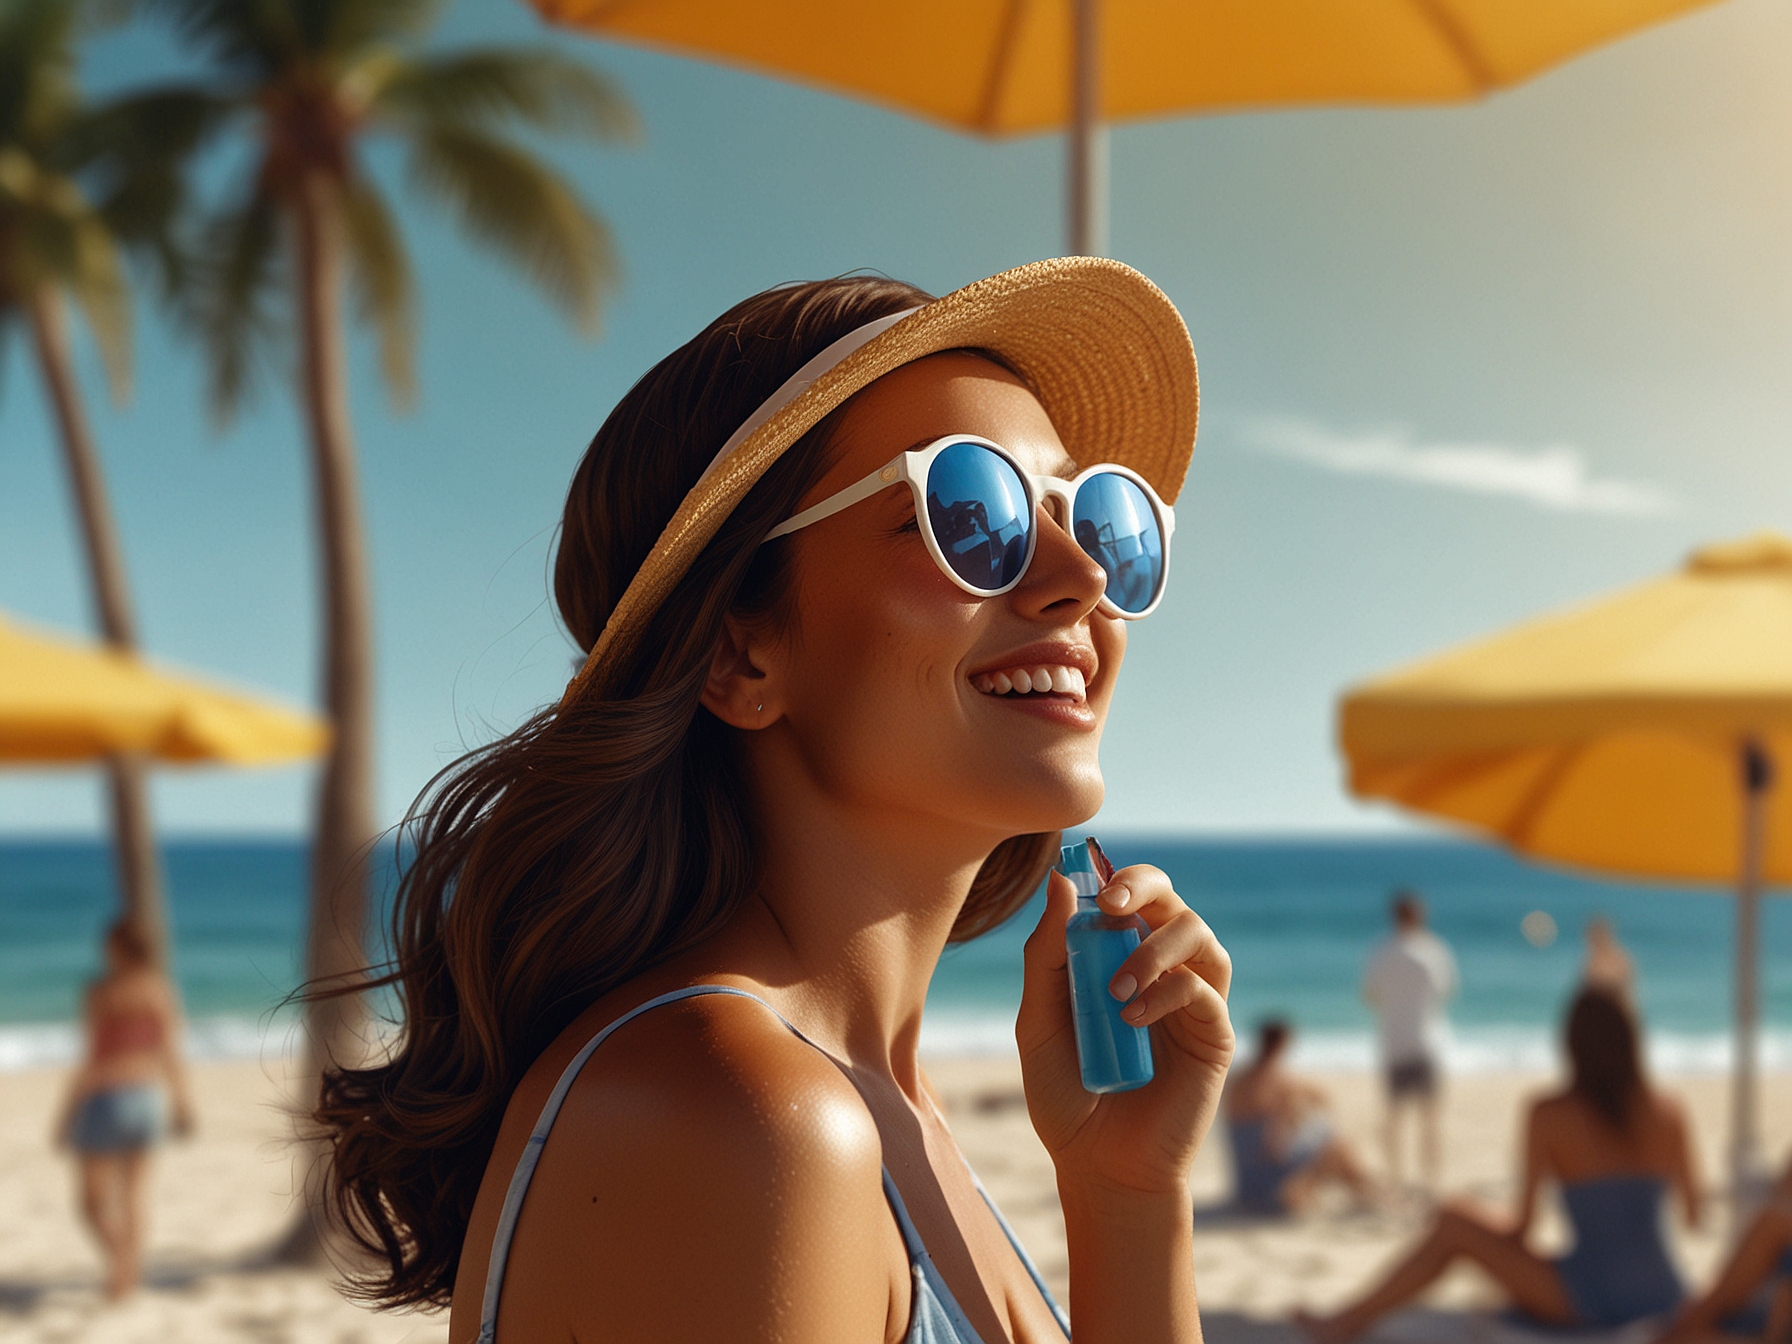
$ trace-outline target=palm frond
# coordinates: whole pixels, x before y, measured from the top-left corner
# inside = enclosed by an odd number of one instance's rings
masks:
[[[291,0],[140,0],[142,9],[166,16],[187,43],[212,55],[227,73],[252,80],[286,68],[303,54],[303,43]]]
[[[196,277],[186,314],[207,355],[213,416],[220,425],[228,424],[255,389],[255,378],[264,351],[279,330],[268,307],[280,280],[281,210],[272,193],[257,189],[241,208],[214,217],[203,231]]]
[[[344,237],[352,266],[359,315],[374,326],[379,342],[382,370],[395,404],[407,408],[414,400],[414,296],[410,267],[403,240],[383,200],[370,182],[358,178],[347,183],[342,198]]]
[[[114,402],[121,403],[128,398],[131,378],[131,312],[130,297],[121,260],[112,236],[97,214],[88,214],[73,222],[71,232],[75,263],[65,280],[68,291],[85,316],[101,356]]]
[[[368,46],[390,44],[415,37],[427,30],[439,13],[442,0],[295,0],[295,8],[303,14],[301,22],[312,50],[344,58]]]
[[[445,200],[458,214],[464,227],[503,253],[525,271],[543,293],[590,333],[597,328],[600,295],[614,284],[618,268],[608,230],[556,172],[523,149],[458,123],[443,121],[428,126],[412,138],[412,173],[419,186]]]
[[[82,171],[91,183],[98,212],[121,243],[151,262],[164,297],[171,298],[188,282],[188,264],[177,233],[188,203],[187,166],[193,156],[242,109],[239,100],[197,89],[169,88],[125,97],[77,115],[58,141],[58,160]]]
[[[11,0],[0,9],[0,143],[27,145],[38,143],[76,98],[73,41],[81,16],[77,0]]]
[[[172,86],[124,96],[73,114],[57,139],[53,161],[69,171],[96,167],[112,173],[124,173],[142,164],[158,168],[176,166],[205,145],[244,105],[243,99],[197,87]]]
[[[19,148],[0,148],[0,213],[10,245],[1,261],[0,288],[14,295],[28,294],[40,286],[52,286],[70,293],[85,311],[104,360],[114,397],[123,400],[129,384],[129,297],[116,245],[103,220],[71,178],[45,169]]]
[[[379,112],[426,125],[446,118],[474,124],[512,119],[547,130],[563,131],[609,141],[631,141],[639,135],[639,121],[632,106],[614,82],[579,62],[552,50],[498,49],[427,58],[405,63],[387,82],[374,103]]]

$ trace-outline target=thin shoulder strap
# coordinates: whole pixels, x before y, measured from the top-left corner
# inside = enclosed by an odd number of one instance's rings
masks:
[[[954,1137],[953,1147],[979,1195],[987,1206],[1039,1292],[1067,1340],[1071,1337],[1070,1319],[1050,1289],[1033,1259]],[[891,1187],[891,1197],[899,1211],[899,1221],[904,1225],[905,1237],[912,1228],[905,1209],[901,1206],[900,1197]],[[950,1134],[950,1125],[929,1096],[929,1103],[943,1128]],[[886,1185],[891,1185],[886,1173]]]
[[[704,995],[724,995],[750,999],[771,1009],[759,996],[732,987],[706,984],[686,987],[653,997],[604,1026],[570,1061],[555,1084],[531,1132],[511,1178],[493,1238],[482,1301],[478,1344],[493,1344],[502,1286],[516,1223],[549,1132],[579,1073],[599,1046],[617,1030],[647,1011],[676,1001]]]

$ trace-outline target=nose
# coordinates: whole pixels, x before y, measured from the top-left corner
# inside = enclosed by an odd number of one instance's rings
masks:
[[[1066,501],[1049,497],[1039,504],[1037,520],[1038,536],[1033,558],[1025,576],[1010,597],[1030,618],[1076,622],[1094,609],[1105,591],[1107,575],[1100,565],[1077,544],[1067,527],[1068,518]]]

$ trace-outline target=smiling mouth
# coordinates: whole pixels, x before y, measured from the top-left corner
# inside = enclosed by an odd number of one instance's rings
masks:
[[[996,696],[1022,696],[1036,694],[1054,694],[1067,697],[1079,704],[1086,701],[1086,681],[1080,668],[1050,664],[1027,667],[1018,667],[979,675],[971,679],[973,687],[981,693]]]

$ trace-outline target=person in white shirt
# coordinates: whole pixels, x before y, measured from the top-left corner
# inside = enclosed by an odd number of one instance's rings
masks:
[[[1392,904],[1394,932],[1373,954],[1364,977],[1363,996],[1377,1016],[1387,1098],[1384,1135],[1389,1181],[1400,1185],[1400,1131],[1402,1114],[1414,1109],[1419,1117],[1419,1162],[1422,1185],[1429,1191],[1437,1190],[1441,1165],[1438,1117],[1438,1095],[1444,1004],[1454,995],[1458,982],[1455,960],[1447,945],[1425,927],[1425,909],[1417,894],[1404,890],[1396,892]]]

